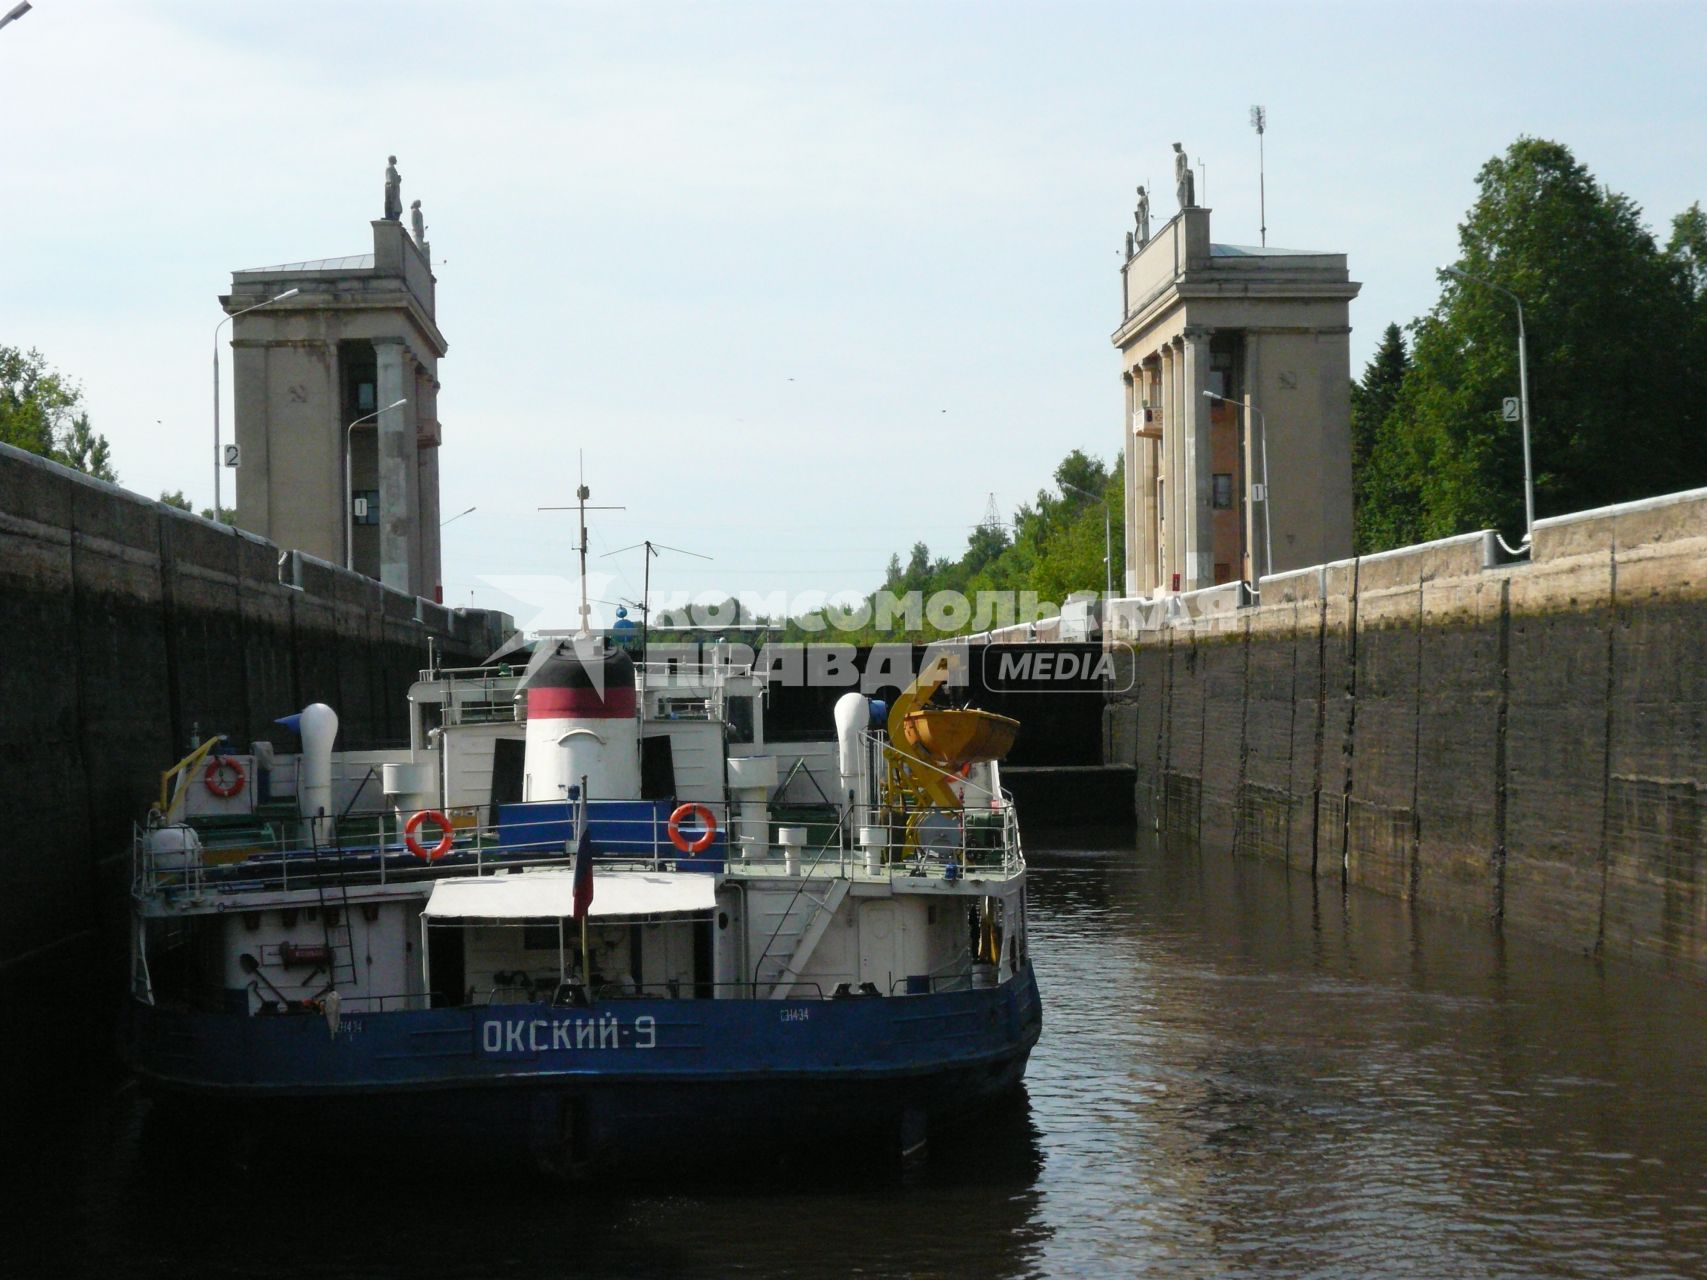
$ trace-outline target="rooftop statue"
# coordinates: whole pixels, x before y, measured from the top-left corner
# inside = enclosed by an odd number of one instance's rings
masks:
[[[1135,210],[1135,239],[1137,247],[1143,247],[1150,239],[1150,204],[1145,187],[1141,185],[1137,187],[1137,202]]]
[[[1183,151],[1181,142],[1173,144],[1177,194],[1181,210],[1196,206],[1194,178],[1188,157]]]
[[[396,167],[396,156],[389,156],[385,176],[384,215],[385,220],[397,221],[401,220],[402,208],[400,189],[401,182],[399,173]]]
[[[426,244],[424,217],[421,207],[421,201],[417,199],[411,202],[411,221],[414,238],[419,246]]]

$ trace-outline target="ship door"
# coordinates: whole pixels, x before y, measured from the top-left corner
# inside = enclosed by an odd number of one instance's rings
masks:
[[[884,995],[889,995],[896,968],[898,915],[894,902],[887,900],[868,900],[862,904],[859,917],[860,961],[859,979],[861,984],[871,983]]]
[[[459,1007],[464,1003],[466,994],[465,929],[454,925],[440,925],[427,928],[428,968],[431,982],[430,1003],[433,1008]]]

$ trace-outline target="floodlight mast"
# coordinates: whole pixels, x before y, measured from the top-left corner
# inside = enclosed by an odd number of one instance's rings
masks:
[[[1259,212],[1261,245],[1266,248],[1266,208],[1265,185],[1264,138],[1266,127],[1266,108],[1260,105],[1253,105],[1250,109],[1250,121],[1257,134],[1259,141]]]

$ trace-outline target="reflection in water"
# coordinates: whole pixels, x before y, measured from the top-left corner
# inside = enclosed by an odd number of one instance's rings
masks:
[[[1043,1214],[1057,1229],[1039,1261],[1046,1272],[1117,1266],[1182,1274],[1629,1275],[1694,1274],[1707,1267],[1707,1188],[1698,1172],[1707,1148],[1707,1090],[1702,1075],[1707,990],[1650,973],[1596,966],[1570,953],[1497,940],[1482,927],[1421,916],[1389,898],[1340,895],[1271,865],[1146,852],[1044,855],[1036,878],[1044,988],[1052,1017],[1030,1073],[1046,1161]],[[1068,998],[1070,980],[1105,988]]]
[[[54,1142],[4,1248],[19,1254],[7,1274],[322,1276],[783,1275],[1483,1275],[1654,1276],[1707,1273],[1707,1082],[1707,989],[1493,936],[1481,927],[1422,916],[1389,899],[1339,894],[1272,866],[1141,850],[1114,838],[1032,853],[1034,952],[1045,997],[1045,1034],[1032,1059],[1027,1097],[969,1130],[935,1142],[929,1167],[907,1177],[863,1167],[800,1167],[756,1178],[733,1160],[729,1179],[655,1195],[614,1187],[566,1188],[448,1168],[371,1171],[375,1152],[329,1150],[316,1168],[273,1168],[261,1151],[244,1178],[175,1146],[131,1089],[88,1103],[69,1140]]]

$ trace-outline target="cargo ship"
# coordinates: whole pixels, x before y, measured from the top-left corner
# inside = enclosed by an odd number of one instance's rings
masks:
[[[657,1175],[685,1166],[688,1152],[784,1151],[806,1143],[920,1156],[933,1130],[987,1108],[1019,1085],[1042,1018],[1028,945],[1026,868],[1014,804],[1001,785],[1000,763],[1019,725],[986,712],[938,705],[955,655],[933,656],[890,706],[854,691],[841,696],[819,741],[766,741],[766,673],[707,645],[696,662],[639,660],[604,635],[540,637],[527,664],[424,671],[410,690],[410,747],[393,751],[340,750],[336,710],[317,703],[281,720],[298,750],[209,738],[162,774],[160,794],[134,835],[126,1055],[141,1081],[175,1108],[229,1133],[298,1132],[323,1123],[442,1148],[457,1141],[570,1173],[635,1163]]]

